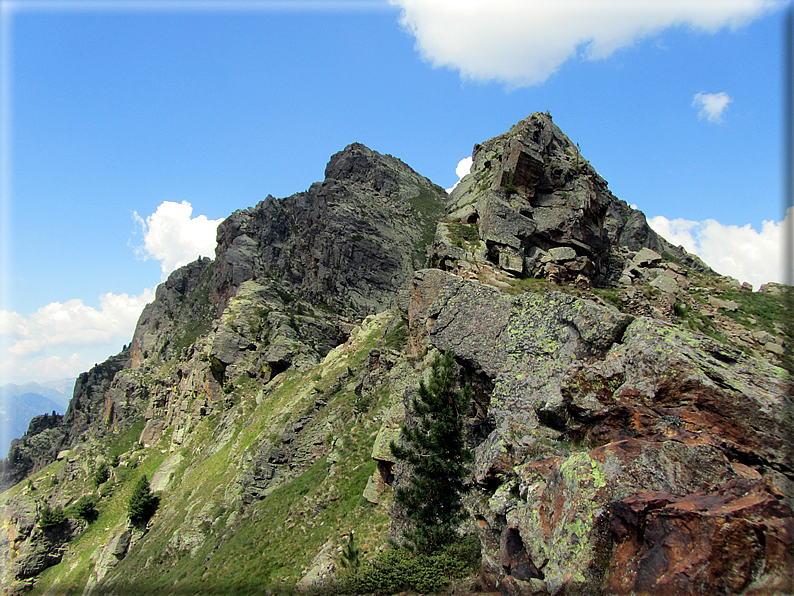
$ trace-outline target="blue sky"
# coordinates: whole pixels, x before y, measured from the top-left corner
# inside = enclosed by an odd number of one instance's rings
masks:
[[[283,198],[321,179],[329,157],[353,141],[396,156],[446,189],[457,181],[456,166],[478,143],[501,133],[534,111],[548,111],[620,198],[638,206],[668,238],[700,252],[716,269],[755,284],[780,279],[781,96],[782,3],[748,0],[640,1],[636,2],[559,0],[552,8],[533,0],[405,0],[361,2],[95,2],[2,0],[3,99],[2,300],[0,307],[0,381],[21,383],[75,375],[129,343],[139,311],[168,270],[185,259],[212,254],[214,225],[236,209],[252,206],[270,194]]]

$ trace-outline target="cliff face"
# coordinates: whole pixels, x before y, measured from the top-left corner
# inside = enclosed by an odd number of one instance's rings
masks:
[[[338,312],[354,316],[387,308],[396,292],[425,261],[425,252],[444,207],[445,192],[395,158],[378,154],[359,144],[353,144],[330,159],[324,182],[313,185],[308,191],[280,200],[270,197],[252,209],[236,212],[219,227],[216,269],[211,282],[210,298],[220,312],[244,281],[269,279],[285,291],[317,305],[324,305]]]
[[[479,489],[469,503],[484,547],[483,574],[505,593],[737,593],[746,590],[767,593],[791,588],[791,509],[785,504],[792,496],[791,424],[785,396],[789,386],[781,370],[704,336],[648,318],[637,317],[562,293],[506,295],[497,290],[439,271],[425,270],[415,276],[407,315],[417,349],[454,350],[460,364],[490,390],[485,426],[491,430],[477,445],[473,475]]]
[[[438,351],[454,350],[460,380],[472,382],[476,399],[466,414],[468,444],[476,452],[466,504],[470,518],[461,531],[479,536],[482,552],[479,587],[508,594],[763,593],[791,591],[794,544],[791,393],[785,369],[787,333],[780,285],[753,293],[652,232],[643,215],[618,199],[547,114],[534,114],[507,133],[474,147],[474,167],[450,196],[398,160],[354,143],[330,159],[324,181],[301,193],[233,213],[219,228],[216,260],[203,259],[174,272],[143,311],[129,349],[79,377],[67,415],[38,422],[11,450],[4,468],[0,570],[5,591],[116,593],[279,590],[324,583],[332,576],[347,532],[354,529],[367,557],[402,535],[405,517],[391,502],[392,485],[407,483],[411,470],[395,462],[387,446],[411,412],[411,398]],[[158,512],[145,527],[128,523],[125,502],[142,473],[161,497]],[[38,524],[44,505],[65,507],[69,521],[44,531]],[[96,519],[83,521],[75,513],[76,499],[89,493],[98,500]],[[95,471],[104,464],[110,479],[94,486]]]

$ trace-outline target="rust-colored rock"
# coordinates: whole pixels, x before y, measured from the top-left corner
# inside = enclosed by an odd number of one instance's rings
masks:
[[[791,509],[762,481],[753,483],[744,478],[737,478],[710,492],[701,491],[679,498],[668,493],[643,491],[611,504],[610,528],[616,544],[610,564],[608,592],[614,594],[635,594],[670,595],[685,594],[790,593],[794,587],[794,520]]]

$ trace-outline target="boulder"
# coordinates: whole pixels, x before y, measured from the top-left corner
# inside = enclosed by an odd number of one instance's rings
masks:
[[[791,509],[763,483],[737,478],[714,489],[696,492],[682,497],[659,491],[641,491],[611,504],[610,529],[615,541],[615,550],[610,565],[608,591],[612,594],[670,594],[675,593],[758,594],[789,593],[794,585],[794,520]]]
[[[553,260],[560,262],[571,261],[575,259],[577,255],[575,250],[570,247],[555,247],[549,249],[548,253]]]
[[[655,251],[644,247],[632,258],[633,263],[639,267],[644,267],[662,260],[662,256]]]
[[[664,275],[659,275],[650,282],[651,286],[656,288],[665,293],[674,295],[680,291],[679,283],[676,280]]]

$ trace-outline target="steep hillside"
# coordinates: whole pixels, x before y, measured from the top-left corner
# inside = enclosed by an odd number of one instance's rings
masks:
[[[324,181],[301,193],[233,213],[219,228],[216,258],[199,260],[173,273],[143,312],[129,348],[80,377],[66,415],[39,421],[27,436],[13,444],[3,474],[0,574],[5,591],[50,594],[243,594],[329,588],[352,530],[367,560],[404,536],[406,513],[391,499],[392,487],[408,484],[412,471],[389,452],[402,423],[413,424],[412,398],[436,354],[454,351],[459,381],[472,383],[475,400],[464,414],[467,443],[475,452],[461,533],[476,536],[481,548],[481,568],[461,589],[520,594],[788,593],[794,589],[794,473],[788,347],[792,340],[784,305],[787,288],[772,283],[759,292],[723,276],[650,230],[643,215],[619,200],[547,114],[534,114],[501,136],[474,147],[474,167],[450,196],[401,162],[354,143],[330,159]],[[129,522],[127,500],[144,474],[160,502],[149,523]],[[67,518],[46,524],[47,510],[60,506]],[[95,499],[94,511],[84,508],[86,495]]]

